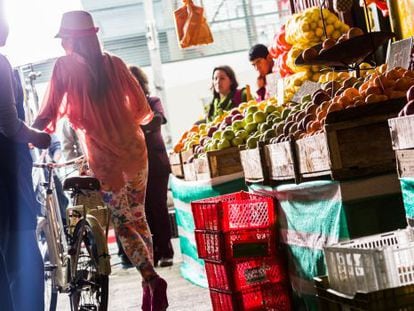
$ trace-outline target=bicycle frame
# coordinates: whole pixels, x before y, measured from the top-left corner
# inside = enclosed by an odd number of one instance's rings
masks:
[[[56,192],[54,190],[54,185],[53,181],[54,169],[64,165],[42,163],[38,164],[34,164],[34,167],[45,169],[47,170],[48,174],[45,205],[45,216],[38,219],[37,231],[39,232],[44,231],[49,253],[50,268],[52,272],[54,285],[60,291],[66,292],[69,290],[68,275],[69,260],[68,249],[68,245],[65,232]]]

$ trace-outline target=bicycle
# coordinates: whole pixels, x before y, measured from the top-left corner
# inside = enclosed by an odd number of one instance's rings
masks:
[[[33,163],[34,168],[46,169],[48,173],[47,180],[44,184],[46,192],[44,216],[38,217],[37,231],[38,242],[44,262],[45,278],[45,309],[51,311],[56,311],[58,293],[69,293],[71,311],[106,311],[108,307],[108,290],[109,276],[111,272],[110,259],[107,243],[108,226],[106,226],[106,233],[97,219],[96,208],[84,205],[76,206],[78,199],[82,196],[86,196],[91,192],[99,191],[100,183],[96,178],[85,176],[72,177],[65,179],[63,186],[64,191],[70,191],[74,206],[66,210],[68,224],[64,226],[53,182],[54,169],[79,164],[83,157],[78,158],[61,164],[51,163]],[[107,207],[100,207],[99,211],[104,212],[109,222],[109,215]]]

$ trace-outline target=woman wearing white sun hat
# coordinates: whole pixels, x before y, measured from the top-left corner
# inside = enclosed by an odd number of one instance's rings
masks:
[[[104,201],[108,204],[111,210],[114,227],[128,257],[142,275],[144,292],[142,310],[165,311],[168,305],[166,292],[167,283],[154,271],[151,234],[145,216],[144,205],[148,166],[147,161],[147,152],[144,136],[140,126],[148,123],[152,119],[153,115],[141,88],[122,60],[117,57],[102,52],[97,36],[98,29],[89,13],[84,11],[72,11],[63,14],[59,32],[56,37],[61,38],[66,55],[56,61],[49,87],[39,114],[33,125],[35,128],[54,131],[58,119],[66,115],[73,127],[83,133],[83,139],[90,167],[102,185]]]

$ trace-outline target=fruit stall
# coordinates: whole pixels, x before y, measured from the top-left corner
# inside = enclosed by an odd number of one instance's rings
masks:
[[[172,189],[178,211],[177,221],[182,230],[180,239],[182,249],[191,244],[191,255],[184,251],[189,269],[197,270],[199,282],[187,274],[186,279],[209,287],[214,310],[255,310],[257,301],[247,298],[261,293],[264,307],[286,310],[344,310],[358,305],[359,294],[362,300],[401,294],[401,307],[414,300],[413,290],[414,234],[406,225],[414,225],[414,114],[414,72],[412,68],[412,41],[396,41],[394,33],[348,26],[337,14],[327,8],[317,7],[306,8],[293,1],[295,12],[275,35],[269,51],[275,62],[275,70],[280,76],[276,89],[278,93],[261,102],[250,100],[229,111],[222,111],[212,122],[195,125],[183,134],[170,157],[173,174]],[[249,280],[251,286],[238,286],[246,265],[253,265],[256,277]],[[294,300],[272,301],[269,286],[279,289],[281,296],[290,295]],[[379,63],[373,53],[389,45],[386,63]],[[266,274],[258,276],[256,269],[270,271],[274,269],[286,276],[276,280]],[[255,221],[274,218],[274,225],[267,224],[266,230],[272,229],[270,235]],[[254,256],[256,250],[266,248],[269,243],[273,244],[274,251]],[[386,265],[387,275],[380,275],[371,265]],[[274,216],[265,206],[269,197],[274,203]],[[214,227],[208,227],[201,221],[214,216]],[[360,310],[392,310],[373,308],[368,301]],[[220,272],[226,276],[224,283],[216,283]],[[242,224],[232,216],[246,214]],[[389,262],[385,264],[376,257],[378,253]],[[249,194],[239,194],[242,189],[248,189]],[[287,263],[274,262],[276,258]],[[242,251],[238,258],[235,250]],[[401,269],[408,273],[402,277]],[[377,280],[373,286],[370,278]],[[288,281],[291,289],[285,289]]]

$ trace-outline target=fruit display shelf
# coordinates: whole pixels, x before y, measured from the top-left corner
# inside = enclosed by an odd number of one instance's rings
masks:
[[[297,140],[296,145],[301,178],[304,180],[322,176],[330,176],[334,180],[344,180],[358,177],[374,175],[395,171],[395,155],[392,149],[388,123],[388,119],[395,117],[407,101],[405,97],[372,104],[350,108],[345,110],[332,112],[327,119],[323,131],[312,136]]]
[[[357,70],[358,75],[359,64],[367,57],[374,53],[376,50],[390,39],[396,36],[394,33],[382,32],[371,32],[351,38],[347,40],[337,43],[331,47],[322,51],[322,44],[318,44],[313,47],[319,54],[311,59],[305,61],[302,54],[296,58],[295,63],[297,66],[306,65],[321,65],[333,68],[339,70]]]

